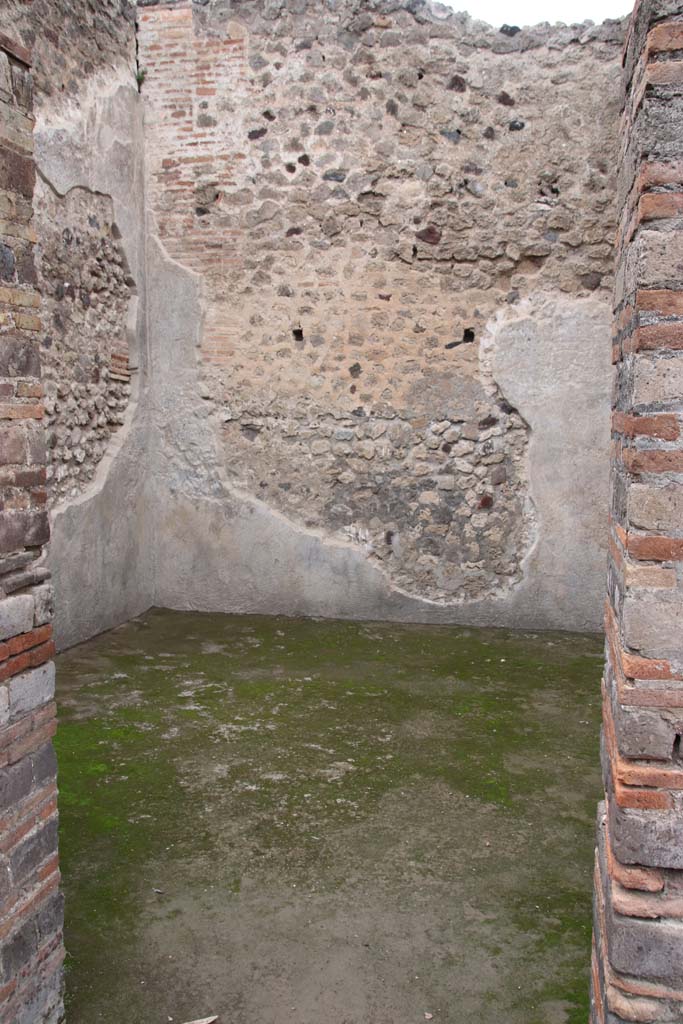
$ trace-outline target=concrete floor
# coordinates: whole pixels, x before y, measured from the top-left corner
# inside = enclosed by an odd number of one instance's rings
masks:
[[[431,1019],[452,1024],[584,1024],[587,1012],[593,822],[599,792],[598,743],[601,642],[597,637],[155,612],[58,657],[61,847],[66,899],[68,1024],[177,1024],[216,1013],[223,1024],[414,1024]]]

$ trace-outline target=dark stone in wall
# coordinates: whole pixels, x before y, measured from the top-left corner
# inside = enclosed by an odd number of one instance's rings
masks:
[[[8,245],[0,242],[0,279],[7,282],[14,280],[15,274],[16,263],[13,251]]]
[[[435,225],[428,225],[416,233],[416,237],[427,244],[434,245],[438,244],[442,237],[441,232]]]
[[[0,552],[10,552],[18,550],[24,547],[37,547],[46,543],[49,538],[49,530],[47,513],[43,511],[2,511],[0,515]]]
[[[463,93],[466,91],[467,85],[466,80],[461,75],[455,74],[450,80],[447,87],[450,90],[457,92]]]
[[[40,377],[40,359],[36,344],[21,336],[14,336],[4,333],[0,347],[0,376],[7,377]]]
[[[35,182],[35,168],[31,157],[21,155],[4,146],[0,146],[0,179],[5,189],[18,193],[29,200],[32,196]]]

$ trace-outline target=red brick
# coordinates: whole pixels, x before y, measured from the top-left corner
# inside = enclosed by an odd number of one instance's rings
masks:
[[[619,542],[624,549],[626,547],[628,534],[627,532],[619,523],[612,519],[610,524]]]
[[[622,460],[625,467],[631,474],[637,475],[649,473],[683,473],[683,451],[678,450],[647,449],[643,450],[626,448],[622,452]]]
[[[0,849],[5,851],[11,847],[12,843],[11,836],[12,830],[18,831],[29,821],[31,828],[37,820],[40,807],[56,801],[57,797],[57,787],[55,779],[47,782],[37,790],[31,792],[28,797],[20,802],[18,806],[11,807],[4,816],[0,818]]]
[[[609,551],[616,568],[620,573],[623,572],[625,565],[623,551],[622,547],[616,543],[614,536],[610,533],[608,541]]]
[[[641,191],[654,187],[672,184],[683,184],[683,161],[678,160],[667,162],[646,162],[641,167],[638,183]]]
[[[603,709],[603,726],[609,759],[615,798],[620,807],[642,810],[669,810],[673,808],[673,799],[668,789],[658,788],[659,782],[654,779],[664,777],[669,781],[680,782],[680,786],[670,787],[678,789],[683,787],[683,771],[671,771],[631,765],[621,757],[617,748],[609,698],[604,690]]]
[[[7,1002],[3,1008],[4,1017],[0,1019],[11,1021],[17,1019],[22,1006],[30,1005],[36,996],[45,978],[53,978],[60,971],[64,956],[61,930],[52,935],[40,948],[26,969],[22,971],[18,979],[18,986],[12,998]]]
[[[678,419],[672,414],[665,414],[650,416],[643,416],[631,415],[621,412],[613,412],[612,425],[614,430],[627,436],[648,436],[670,441],[675,440],[680,436],[680,429]]]
[[[14,404],[4,403],[0,405],[0,419],[12,420],[29,419],[41,419],[44,414],[44,409],[43,405],[31,404]]]
[[[17,987],[17,981],[16,978],[11,980],[8,984],[0,988],[0,1004],[6,1003],[15,992]],[[10,1020],[9,1014],[5,1013],[0,1019]],[[2,1008],[0,1005],[0,1011]]]
[[[652,28],[648,34],[646,44],[646,55],[657,53],[679,50],[683,50],[683,23],[670,21],[667,21]]]
[[[7,643],[10,655],[15,655],[28,650],[46,642],[52,637],[52,626],[48,624],[35,629],[28,633],[22,634],[9,640]]]
[[[658,768],[648,765],[633,764],[617,757],[617,778],[625,785],[678,791],[683,790],[683,770],[671,768]]]
[[[645,535],[629,533],[627,543],[627,552],[635,558],[646,561],[678,561],[683,559],[683,539],[658,536]]]
[[[47,505],[48,493],[46,488],[35,488],[30,491],[31,505],[34,507],[42,507]]]
[[[639,327],[634,333],[635,340],[634,351],[653,351],[661,349],[678,350],[683,349],[683,323],[662,323]]]
[[[683,315],[683,291],[677,291],[666,289],[647,289],[637,291],[636,302],[636,308],[640,310],[658,313],[663,316],[674,315]]]
[[[28,669],[37,667],[54,657],[55,651],[54,641],[49,641],[17,655],[0,664],[0,683]]]
[[[664,811],[673,809],[673,799],[669,793],[660,790],[629,787],[615,779],[614,784],[615,799],[618,805],[624,808],[638,810],[657,810]]]
[[[683,216],[683,193],[650,193],[642,196],[639,202],[638,213],[638,219],[645,222],[655,220]],[[680,65],[683,69],[683,61]]]
[[[15,486],[30,488],[41,485],[46,482],[46,469],[42,466],[17,470],[15,474]]]
[[[683,61],[677,60],[668,60],[664,61],[651,62],[648,66],[646,72],[646,83],[654,85],[677,85],[683,83]]]
[[[615,326],[618,331],[623,331],[629,327],[633,318],[634,310],[630,305],[625,305],[618,313],[616,316]]]
[[[670,662],[664,659],[652,659],[632,654],[622,648],[616,616],[610,602],[605,600],[605,632],[609,647],[610,659],[619,685],[626,685],[626,679],[657,680],[683,680],[673,672]],[[652,690],[638,690],[631,685],[628,692],[633,695],[633,699],[623,701],[623,703],[640,703],[641,695],[645,701],[649,703],[649,694],[659,695],[666,691]]]
[[[660,984],[645,982],[640,982],[624,976],[613,976],[611,980],[615,984],[623,991],[628,993],[629,995],[647,997],[654,999],[668,1000],[677,1003],[683,1003],[683,992],[669,988]],[[652,1022],[652,1015],[650,1019]]]
[[[659,680],[665,680],[677,678],[674,674],[670,662],[665,659],[652,659],[633,654],[622,650],[620,653],[622,666],[626,676],[636,679]]]
[[[36,875],[40,883],[55,876],[58,882],[60,880],[59,865],[59,857],[57,851],[52,857],[51,857],[37,870]],[[41,815],[42,820],[46,820],[57,812],[57,803],[56,798],[51,808],[46,807]]]
[[[683,790],[683,769],[666,769],[630,762],[621,757],[617,746],[610,699],[604,680],[603,681],[603,729],[616,801],[621,807],[644,810],[670,810],[674,805],[670,790]]]
[[[629,685],[618,680],[617,687],[617,695],[620,704],[626,707],[648,708],[661,711],[670,710],[677,711],[683,707],[683,689],[672,689],[668,690]]]

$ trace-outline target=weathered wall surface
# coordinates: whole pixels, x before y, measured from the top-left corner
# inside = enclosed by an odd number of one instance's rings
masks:
[[[152,604],[152,548],[145,510],[147,403],[144,396],[145,363],[143,142],[141,103],[137,87],[134,7],[125,0],[8,2],[3,6],[2,24],[34,51],[36,86],[36,158],[38,174],[35,201],[35,225],[38,237],[37,278],[42,294],[41,356],[44,376],[48,456],[48,487],[53,539],[49,559],[59,596],[55,626],[58,644],[65,646],[124,621]]]
[[[39,340],[41,327],[33,255],[36,238],[31,212],[34,186],[32,91],[28,52],[0,34],[0,660],[0,980],[0,1020],[20,1024],[55,1024],[61,1015],[62,912],[57,854],[56,764],[51,740],[55,726],[52,595],[49,573],[39,562],[49,535],[45,486],[46,478]]]
[[[592,1022],[616,1024],[631,1020],[656,1024],[683,1021],[683,777],[681,746],[683,731],[683,455],[681,425],[683,418],[683,305],[681,248],[683,189],[683,4],[669,0],[644,0],[635,10],[625,54],[625,95],[619,173],[620,218],[613,357],[617,368],[613,416],[610,548],[606,613],[607,650],[603,695],[603,762],[606,798],[599,815],[595,905]]]
[[[126,272],[125,258],[118,242],[111,199],[76,186],[61,198],[42,180],[35,197],[40,221],[40,279],[46,328],[42,356],[46,404],[49,460],[47,477],[53,504],[82,493],[92,479],[114,433],[122,426],[130,394],[130,373],[126,323],[133,281]]]
[[[159,366],[153,376],[160,518],[158,602],[175,606],[420,618],[588,628],[598,626],[602,587],[610,370],[607,352],[621,25],[501,33],[420,3],[179,3],[140,8],[139,59],[145,78],[147,195],[153,287],[150,344]]]
[[[37,281],[43,294],[41,347],[48,433],[48,488],[54,536],[50,557],[58,591],[56,638],[64,646],[118,623],[152,605],[585,628],[597,626],[602,562],[609,369],[605,341],[614,214],[610,151],[616,127],[616,67],[621,25],[500,33],[416,4],[193,4],[188,2],[139,6],[145,125],[136,84],[134,18],[128,2],[7,1],[2,23],[37,53]]]

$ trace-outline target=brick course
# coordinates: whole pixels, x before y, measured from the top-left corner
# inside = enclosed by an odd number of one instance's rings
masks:
[[[602,753],[606,799],[599,816],[595,898],[591,1015],[592,1024],[683,1021],[683,909],[682,802],[683,668],[683,444],[680,437],[683,406],[683,296],[677,252],[683,239],[683,93],[683,62],[676,58],[683,47],[683,5],[641,0],[634,12],[624,55],[625,93],[618,181],[623,208],[617,238],[617,278],[613,359],[616,367],[612,429],[612,513],[606,631]]]
[[[32,269],[34,240],[30,224],[30,208],[35,180],[32,140],[31,77],[26,49],[0,37],[0,244],[16,283],[0,287],[0,681],[0,872],[4,880],[0,903],[0,1021],[37,1021],[54,1024],[61,1018],[62,910],[57,852],[56,765],[51,739],[55,728],[54,673],[49,572],[40,562],[49,531],[45,502],[45,457],[40,359],[33,335],[40,325],[33,311],[41,306]]]

